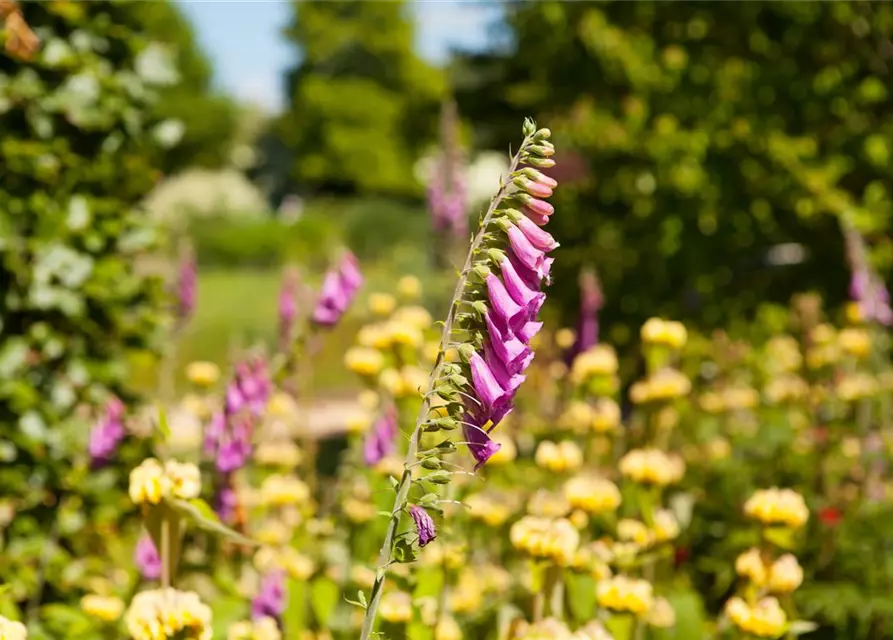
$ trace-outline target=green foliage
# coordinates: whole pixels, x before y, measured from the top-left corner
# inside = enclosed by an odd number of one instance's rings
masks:
[[[25,604],[31,617],[44,617],[47,632],[64,627],[72,633],[78,622],[50,603],[77,600],[92,577],[108,575],[108,566],[129,566],[132,550],[118,532],[133,525],[133,509],[122,487],[129,464],[141,453],[136,443],[126,444],[116,465],[92,471],[85,449],[90,419],[89,406],[105,401],[110,391],[125,398],[125,357],[130,350],[150,348],[159,322],[161,284],[135,269],[156,241],[155,235],[135,206],[158,178],[162,149],[153,135],[158,119],[153,116],[157,85],[171,72],[159,50],[126,12],[125,3],[25,3],[25,18],[42,39],[42,50],[30,64],[0,56],[0,230],[0,423],[5,431],[0,456],[1,506],[15,518],[0,520],[0,582],[11,585],[0,601],[3,612],[16,618]],[[118,588],[127,588],[126,575],[115,579]]]
[[[555,131],[556,145],[576,151],[557,157],[556,178],[569,177],[557,192],[556,215],[549,227],[563,246],[556,259],[557,293],[566,312],[576,308],[576,274],[582,263],[596,264],[606,293],[606,336],[617,342],[631,337],[630,329],[650,314],[689,318],[711,328],[754,313],[760,302],[785,302],[797,290],[817,289],[834,306],[846,293],[846,272],[836,216],[852,215],[875,242],[876,257],[889,269],[893,246],[887,234],[892,202],[885,183],[893,131],[887,117],[892,102],[879,49],[893,33],[893,7],[871,3],[746,3],[727,6],[675,2],[599,3],[511,3],[507,19],[516,43],[514,50],[471,57],[461,68],[460,108],[494,148],[506,149],[515,122],[525,115],[543,116]],[[766,262],[769,248],[785,241],[803,243],[809,252],[805,264],[773,267]]]
[[[379,3],[335,1],[322,3],[293,2],[296,17],[287,34],[300,50],[300,65],[289,74],[287,91],[292,104],[279,124],[279,131],[294,158],[293,177],[301,184],[317,189],[392,195],[418,193],[420,187],[411,180],[413,164],[423,146],[435,138],[439,99],[444,91],[441,74],[421,61],[413,51],[413,30],[403,2]]]

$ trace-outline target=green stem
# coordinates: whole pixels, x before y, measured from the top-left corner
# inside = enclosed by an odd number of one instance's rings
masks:
[[[171,587],[170,554],[170,545],[171,541],[170,534],[170,519],[165,515],[162,520],[161,525],[161,547],[160,551],[161,561],[161,581],[162,587],[166,589]]]
[[[412,483],[412,472],[410,467],[416,460],[423,424],[427,421],[430,411],[430,394],[426,393],[418,414],[415,427],[410,439],[402,477],[398,485],[394,504],[380,553],[378,568],[364,619],[360,640],[370,640],[373,631],[388,569],[392,560],[393,544],[401,515],[406,507],[410,488]],[[443,362],[443,358],[452,336],[456,310],[464,293],[473,260],[483,240],[494,213],[507,194],[508,183],[501,184],[497,193],[492,200],[472,243],[464,265],[457,282],[442,333],[439,353],[431,372],[426,388],[429,392],[433,388]],[[527,147],[532,138],[527,136],[513,159],[508,172],[509,176],[516,171],[519,164],[521,151]]]

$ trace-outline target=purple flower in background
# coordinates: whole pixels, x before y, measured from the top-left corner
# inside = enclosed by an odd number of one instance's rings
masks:
[[[91,430],[88,448],[93,466],[98,467],[108,463],[113,457],[126,434],[123,421],[125,407],[119,399],[113,397],[107,403],[103,415]]]
[[[427,188],[427,202],[433,228],[440,232],[448,232],[457,238],[464,238],[468,231],[468,215],[467,188],[464,177],[465,168],[463,154],[458,142],[458,118],[455,102],[449,101],[444,104],[441,120],[441,152],[435,163]]]
[[[159,578],[161,574],[161,558],[150,536],[144,533],[139,539],[135,548],[134,557],[134,561],[143,578],[149,580],[154,580]]]
[[[223,523],[231,524],[235,522],[238,509],[238,496],[233,487],[229,484],[225,484],[218,491],[215,501],[215,511]],[[230,482],[228,477],[225,482]]]
[[[398,418],[396,408],[391,405],[380,417],[370,430],[364,443],[364,462],[371,467],[396,450],[397,438],[399,434]]]
[[[297,300],[298,274],[294,267],[286,270],[284,276],[278,303],[280,351],[284,352],[288,350],[293,338],[293,332],[294,324],[297,314]]]
[[[252,618],[256,620],[265,617],[271,617],[279,622],[285,610],[287,594],[284,571],[273,571],[262,578],[259,591],[252,601],[251,606]]]
[[[196,305],[197,293],[197,267],[194,254],[190,248],[183,251],[179,267],[176,287],[177,303],[177,313],[180,320],[184,322],[190,318],[194,311]]]
[[[868,262],[867,252],[864,239],[859,232],[849,226],[844,229],[848,258],[852,272],[849,290],[850,296],[859,306],[860,314],[863,320],[867,322],[876,322],[884,326],[893,326],[893,309],[890,304],[890,295],[886,286]]]
[[[329,271],[325,277],[320,295],[313,313],[313,322],[320,326],[330,327],[335,325],[343,314],[349,307],[363,283],[363,277],[359,269],[358,262],[355,256],[348,251],[341,260],[337,268]]]
[[[581,306],[577,342],[574,351],[579,354],[598,343],[599,335],[599,327],[598,314],[603,304],[603,298],[595,270],[588,269],[581,272],[580,279]]]
[[[414,522],[417,532],[419,540],[418,541],[419,547],[423,547],[436,539],[436,529],[435,524],[432,518],[424,508],[417,505],[409,505],[409,512]]]

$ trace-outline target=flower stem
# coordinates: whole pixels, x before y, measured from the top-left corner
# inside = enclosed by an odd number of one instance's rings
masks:
[[[170,520],[166,515],[162,518],[161,527],[161,547],[160,551],[161,561],[161,581],[162,587],[166,589],[171,586],[170,547]]]
[[[392,560],[393,544],[402,513],[406,507],[410,488],[412,483],[412,471],[410,466],[416,459],[422,432],[422,426],[428,418],[430,411],[430,394],[426,394],[422,402],[414,430],[410,438],[402,477],[396,489],[396,497],[380,553],[378,568],[364,619],[360,640],[369,640],[372,636],[388,568]],[[499,189],[491,202],[472,243],[456,285],[442,333],[439,352],[428,380],[427,389],[432,389],[438,376],[445,352],[451,340],[456,311],[464,293],[473,260],[483,240],[494,213],[507,194],[507,190],[511,183],[510,179],[501,183]],[[519,150],[513,158],[508,172],[509,176],[516,171],[520,162],[521,153],[531,142],[533,136],[526,136]]]

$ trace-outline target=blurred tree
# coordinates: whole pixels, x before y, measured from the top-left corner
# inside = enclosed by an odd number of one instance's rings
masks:
[[[848,215],[871,237],[880,266],[890,271],[893,243],[888,235],[891,202],[887,177],[893,157],[893,124],[887,116],[893,106],[888,70],[893,50],[893,6],[866,2],[705,4],[699,3],[576,3],[509,3],[506,20],[515,44],[510,51],[495,50],[465,57],[456,66],[457,94],[463,114],[475,123],[483,144],[505,150],[523,116],[533,115],[556,131],[556,147],[572,151],[558,157],[559,165],[575,164],[577,177],[561,187],[552,231],[562,243],[555,292],[567,313],[577,308],[576,273],[581,264],[594,259],[602,276],[606,297],[607,340],[623,343],[649,314],[687,318],[710,328],[752,317],[761,302],[786,302],[793,292],[815,288],[836,304],[845,296],[847,274],[837,216]],[[769,252],[779,243],[802,243],[806,248],[805,261],[797,263],[797,250]]]
[[[184,125],[182,137],[175,149],[165,156],[163,168],[167,174],[189,167],[219,168],[230,164],[234,133],[238,127],[239,115],[237,106],[230,98],[215,91],[212,86],[212,68],[207,58],[198,46],[192,27],[174,2],[133,2],[120,9],[120,18],[144,30],[150,37],[169,46],[174,50],[179,81],[163,90],[156,108],[159,118],[178,120]]]
[[[295,18],[286,33],[300,50],[300,62],[287,76],[287,93],[291,102],[277,129],[295,158],[291,175],[303,185],[319,191],[356,192],[396,195],[419,194],[422,188],[412,180],[412,166],[422,148],[436,137],[439,106],[444,87],[442,73],[423,62],[414,52],[413,30],[404,2],[367,2],[352,0],[323,2],[294,2]]]

